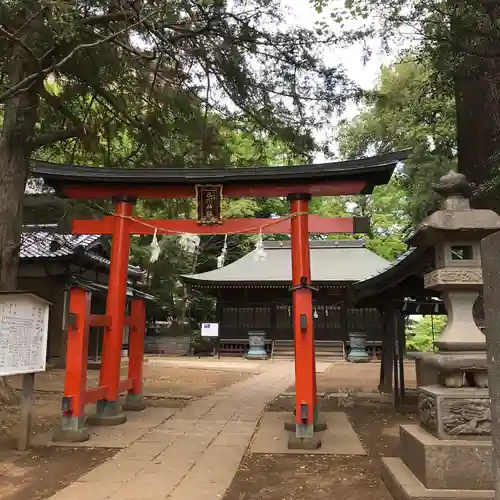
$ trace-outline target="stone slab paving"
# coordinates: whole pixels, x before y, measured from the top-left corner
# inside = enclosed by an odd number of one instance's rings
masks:
[[[318,433],[323,445],[317,450],[288,450],[288,438],[291,433],[286,431],[284,427],[285,422],[293,421],[293,413],[273,412],[264,413],[263,418],[251,446],[251,453],[262,454],[294,454],[361,455],[367,454],[358,436],[354,430],[346,414],[342,412],[325,412],[320,414],[320,421],[327,423],[327,429],[323,432]]]
[[[127,447],[168,419],[175,413],[176,409],[168,408],[156,408],[152,407],[140,412],[127,412],[127,422],[119,426],[114,427],[104,426],[90,426],[90,439],[82,443],[64,442],[52,442],[53,433],[51,431],[35,435],[31,441],[34,446],[53,446],[91,448],[125,448]]]
[[[178,368],[224,371],[234,371],[242,373],[258,373],[263,371],[267,371],[270,363],[268,360],[247,360],[243,358],[229,358],[219,359],[215,357],[202,359],[185,357],[180,358],[172,357],[150,357],[147,360],[150,365],[170,366]]]
[[[283,363],[273,363],[263,372],[249,379],[219,391],[212,395],[195,401],[174,413],[170,418],[161,422],[148,432],[135,440],[111,459],[83,476],[71,485],[53,496],[51,500],[138,500],[215,500],[223,497],[233,478],[259,421],[266,404],[277,396],[293,382],[293,364]],[[135,414],[134,418],[140,419],[140,414]]]

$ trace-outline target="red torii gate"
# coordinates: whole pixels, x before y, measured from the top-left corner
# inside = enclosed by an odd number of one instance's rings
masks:
[[[291,233],[292,267],[293,318],[295,353],[296,401],[295,432],[289,443],[290,447],[316,448],[321,445],[316,433],[318,427],[312,296],[313,288],[310,274],[309,233],[350,233],[365,232],[366,224],[355,218],[332,219],[308,215],[311,196],[333,196],[371,193],[374,187],[388,182],[397,163],[406,157],[406,152],[398,152],[380,156],[350,161],[310,165],[256,168],[125,169],[88,167],[32,161],[32,174],[41,178],[61,195],[77,199],[114,199],[115,214],[99,220],[73,220],[72,234],[112,234],[112,251],[105,316],[91,317],[88,308],[88,299],[78,291],[72,290],[70,312],[75,313],[76,323],[69,327],[79,334],[80,343],[68,343],[67,369],[61,433],[66,439],[82,440],[87,438],[83,410],[85,403],[97,401],[97,413],[92,419],[94,424],[113,425],[123,423],[126,419],[119,406],[119,392],[128,391],[125,409],[140,410],[144,408],[142,401],[142,370],[144,323],[144,311],[138,301],[134,302],[130,319],[125,316],[127,273],[131,234],[243,234]],[[220,206],[222,197],[288,197],[291,215],[275,219],[221,219]],[[133,217],[133,205],[137,198],[197,198],[198,220],[145,220]],[[85,338],[90,324],[105,326],[99,388],[91,391],[85,390],[86,368]],[[123,329],[127,325],[132,325],[129,376],[125,381],[120,381],[120,370]]]

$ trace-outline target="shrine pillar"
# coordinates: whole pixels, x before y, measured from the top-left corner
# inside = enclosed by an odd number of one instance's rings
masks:
[[[95,425],[118,425],[126,422],[126,417],[121,411],[119,403],[119,391],[121,358],[126,306],[126,298],[130,244],[130,239],[128,227],[135,202],[135,198],[123,197],[113,199],[115,206],[115,218],[112,242],[111,259],[106,307],[106,315],[109,319],[109,324],[106,328],[104,338],[100,374],[100,386],[105,387],[105,397],[97,402],[96,409],[96,415],[89,417],[91,423]]]
[[[291,249],[292,267],[293,321],[295,357],[296,402],[295,407],[295,421],[293,426],[287,425],[287,429],[296,432],[289,438],[288,448],[315,449],[321,447],[321,442],[314,434],[317,421],[317,402],[315,357],[313,323],[313,312],[312,293],[314,289],[311,285],[308,219],[309,202],[312,196],[306,194],[292,194],[287,197],[290,202],[291,224]]]
[[[64,394],[62,401],[62,417],[60,426],[54,428],[53,441],[80,442],[88,440],[90,435],[86,424],[85,409],[85,399],[87,372],[89,335],[89,322],[91,303],[91,293],[79,288],[72,288],[70,292],[68,323],[67,327],[68,331],[67,358],[65,375]]]
[[[131,303],[131,324],[129,338],[129,355],[128,378],[133,381],[132,387],[127,394],[123,409],[127,411],[143,411],[146,407],[142,398],[143,390],[143,373],[146,315],[145,303],[143,299],[133,299]]]

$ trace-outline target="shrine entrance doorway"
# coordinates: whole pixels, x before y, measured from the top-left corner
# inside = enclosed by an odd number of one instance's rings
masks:
[[[74,220],[71,233],[108,235],[112,237],[111,263],[105,316],[90,317],[86,296],[76,289],[72,291],[69,328],[74,335],[69,335],[66,380],[61,431],[66,440],[82,440],[89,437],[85,429],[84,407],[86,403],[97,402],[97,414],[92,418],[93,424],[112,425],[123,423],[126,419],[119,406],[119,394],[127,390],[126,410],[140,410],[144,408],[142,401],[142,370],[144,323],[143,307],[137,302],[130,316],[125,316],[127,273],[131,235],[178,234],[262,234],[283,233],[291,235],[292,297],[292,313],[294,336],[296,392],[295,421],[288,426],[295,431],[288,446],[309,449],[321,446],[317,432],[322,429],[318,419],[313,324],[313,285],[310,272],[309,233],[364,233],[368,226],[365,219],[309,217],[309,202],[313,196],[336,196],[372,193],[374,187],[388,182],[397,163],[406,157],[405,151],[375,157],[332,163],[280,167],[248,168],[133,169],[101,168],[33,162],[32,174],[41,178],[60,195],[76,199],[113,199],[115,213],[100,220]],[[289,215],[280,218],[260,219],[221,219],[221,201],[223,197],[286,197],[291,205]],[[138,198],[196,198],[199,217],[195,220],[145,220],[134,216],[134,204]],[[86,371],[85,349],[90,324],[104,326],[105,330],[99,388],[88,392],[85,387]],[[120,382],[120,367],[124,326],[131,326],[129,378]]]

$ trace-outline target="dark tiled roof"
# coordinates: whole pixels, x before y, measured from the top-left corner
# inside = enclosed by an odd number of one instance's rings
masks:
[[[429,262],[429,258],[432,256],[431,249],[427,247],[410,248],[393,262],[362,280],[353,284],[350,290],[351,296],[354,300],[358,300],[373,296],[385,290],[397,287],[399,284],[408,278],[415,277],[422,279]],[[421,288],[423,289],[423,280]]]
[[[79,235],[57,234],[42,231],[40,232],[23,232],[20,254],[20,259],[54,258],[74,255],[76,247],[83,247],[86,251],[99,241],[100,235]]]
[[[93,291],[106,294],[108,291],[108,287],[106,284],[100,283],[82,278],[78,276],[71,276],[71,283],[88,291]],[[126,292],[128,297],[129,296],[140,298],[148,301],[157,303],[159,301],[155,296],[128,286]]]
[[[104,267],[109,267],[110,261],[97,253],[90,250],[100,242],[100,235],[82,235],[62,234],[53,232],[53,229],[58,226],[50,225],[29,226],[25,226],[25,230],[22,235],[22,240],[20,252],[20,258],[25,260],[38,259],[49,259],[76,256],[79,251],[83,250],[82,257],[96,264],[102,265]],[[129,276],[143,277],[147,272],[136,266],[129,265]]]

